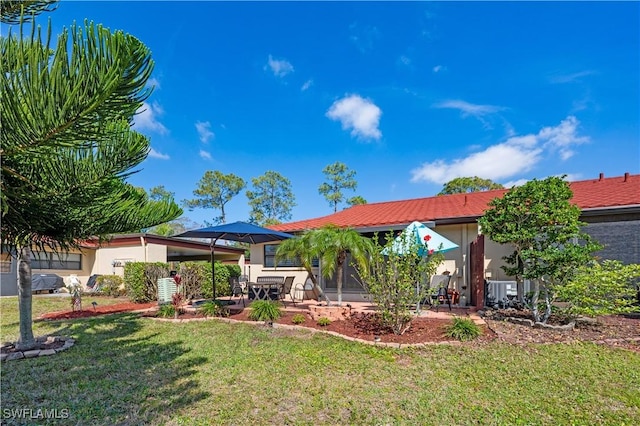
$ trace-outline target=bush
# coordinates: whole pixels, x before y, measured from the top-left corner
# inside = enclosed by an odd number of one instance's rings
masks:
[[[180,264],[180,266],[177,272],[181,277],[181,285],[186,299],[191,300],[203,298],[211,298],[211,271],[209,263],[201,262],[185,262]]]
[[[406,331],[411,322],[410,307],[427,297],[430,290],[427,286],[421,286],[421,293],[416,293],[416,283],[429,281],[439,265],[444,261],[444,256],[440,253],[431,253],[425,256],[421,254],[426,248],[424,244],[418,243],[417,238],[407,234],[403,249],[399,251],[393,232],[385,234],[386,243],[383,247],[379,241],[378,234],[374,234],[373,243],[373,248],[368,268],[363,268],[354,264],[364,290],[370,294],[373,302],[382,313],[385,323],[390,326],[395,334],[400,335]]]
[[[96,287],[97,291],[106,295],[114,297],[122,296],[126,294],[126,290],[124,287],[124,279],[117,275],[102,275],[96,278]]]
[[[171,318],[175,317],[175,315],[176,311],[173,305],[167,304],[168,305],[164,305],[160,306],[158,313],[158,316],[164,318]]]
[[[200,306],[200,311],[206,316],[225,317],[229,316],[229,309],[225,306],[218,302],[209,301]]]
[[[325,317],[320,317],[319,319],[318,317],[317,324],[320,326],[327,326],[331,324],[331,320],[329,318]]]
[[[295,324],[303,324],[306,320],[305,316],[302,314],[295,314],[292,318],[292,323]]]
[[[464,341],[472,340],[480,336],[481,332],[481,328],[470,319],[466,318],[455,317],[452,325],[448,326],[446,332],[446,336],[453,338],[457,340]]]
[[[640,264],[623,265],[620,261],[606,260],[601,263],[595,263],[591,266],[580,269],[573,280],[558,289],[557,294],[558,300],[568,302],[567,314],[571,316],[586,315],[591,316],[623,313],[633,311],[633,306],[637,292],[636,284],[640,278]]]
[[[132,302],[144,303],[157,300],[157,282],[159,278],[164,278],[169,276],[169,264],[160,262],[153,263],[137,262],[125,263],[124,272],[124,278],[126,285],[126,291],[129,298]]]
[[[272,321],[276,320],[282,316],[281,310],[277,302],[269,300],[257,300],[251,303],[251,311],[249,314],[249,319],[256,321]]]

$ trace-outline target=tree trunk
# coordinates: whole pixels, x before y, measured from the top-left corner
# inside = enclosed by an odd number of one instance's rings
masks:
[[[312,282],[314,284],[314,288],[317,290],[319,299],[320,298],[324,298],[327,304],[327,306],[330,306],[331,302],[329,298],[326,295],[321,288],[314,275],[310,269],[307,269],[308,277]]]
[[[341,306],[342,304],[342,267],[340,266],[339,265],[336,276],[337,282],[337,302],[338,306]]]
[[[16,348],[20,350],[27,350],[35,347],[36,342],[33,334],[32,323],[32,278],[30,254],[28,247],[18,247],[17,251],[18,269],[18,291],[19,313],[19,329],[20,333],[19,338],[16,344]]]
[[[533,286],[533,292],[531,302],[531,308],[534,321],[541,322],[540,314],[538,308],[538,303],[540,291],[540,285],[538,279],[532,280]]]
[[[544,287],[545,307],[545,311],[541,322],[546,323],[549,318],[551,314],[551,300],[550,298],[548,289],[546,285]]]

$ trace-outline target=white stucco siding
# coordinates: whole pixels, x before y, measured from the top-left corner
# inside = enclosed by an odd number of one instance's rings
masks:
[[[140,262],[145,262],[145,249],[141,246],[134,246],[132,247],[101,247],[98,251],[95,264],[93,269],[92,274],[109,275],[118,275],[122,276],[124,273],[124,264],[131,261]]]
[[[507,275],[501,267],[505,264],[503,257],[510,255],[514,249],[512,245],[506,244],[499,244],[485,237],[485,258],[484,262],[485,272],[485,278],[493,280],[513,280],[514,278]]]

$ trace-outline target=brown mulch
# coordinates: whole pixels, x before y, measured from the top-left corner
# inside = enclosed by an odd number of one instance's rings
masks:
[[[94,308],[93,306],[82,310],[76,311],[71,310],[47,313],[40,316],[41,319],[52,320],[70,319],[90,317],[105,314],[120,313],[147,309],[158,306],[156,302],[150,303],[142,303],[124,302],[111,305],[102,306],[98,305]]]
[[[482,336],[468,344],[481,344],[495,340],[511,344],[526,344],[565,343],[581,341],[590,341],[640,352],[640,318],[625,317],[621,315],[600,316],[594,324],[577,324],[573,330],[562,331],[534,328],[501,320],[485,318],[487,325],[482,327]],[[327,326],[319,326],[307,313],[305,321],[301,326],[314,329],[330,331],[353,338],[369,341],[373,341],[375,336],[379,336],[381,342],[389,343],[408,344],[449,341],[445,334],[445,328],[452,320],[419,317],[414,319],[408,330],[401,335],[396,335],[389,329],[382,326],[371,313],[355,313],[350,320],[333,321]],[[89,309],[75,312],[71,311],[49,313],[40,317],[47,319],[69,319],[93,316],[103,314],[146,309],[157,307],[156,303],[139,304],[133,303],[121,303],[108,306],[97,306],[95,310]],[[293,325],[292,318],[296,313],[285,311],[283,316],[275,322],[279,324]],[[229,319],[250,321],[248,317],[249,308],[232,314]],[[178,319],[204,318],[200,313],[187,312],[180,315]],[[145,316],[156,316],[155,311],[152,310],[141,314]]]
[[[391,329],[386,327],[376,320],[375,315],[371,313],[353,313],[351,319],[332,321],[328,326],[321,326],[307,314],[305,314],[305,322],[301,324],[295,324],[291,321],[296,313],[285,311],[283,316],[275,322],[279,324],[296,325],[313,329],[334,332],[349,337],[372,342],[377,335],[382,343],[412,344],[431,342],[442,342],[451,340],[446,334],[446,327],[451,324],[453,320],[419,317],[414,319],[408,329],[401,335],[395,335]],[[244,321],[250,321],[248,317],[249,310],[245,310],[237,314],[232,315],[228,318]],[[494,334],[487,328],[483,326],[483,335],[480,340],[484,341],[494,339]]]

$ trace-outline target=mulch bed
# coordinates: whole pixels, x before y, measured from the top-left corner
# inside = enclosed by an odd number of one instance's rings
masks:
[[[565,343],[581,341],[591,341],[640,352],[640,319],[618,315],[600,316],[594,324],[578,324],[574,330],[562,331],[533,328],[500,320],[485,318],[487,325],[482,327],[483,336],[465,344],[481,344],[495,340],[511,344],[524,344]],[[409,329],[403,335],[396,335],[376,321],[371,313],[355,313],[350,320],[333,321],[328,326],[320,326],[307,315],[304,324],[297,324],[304,327],[335,332],[350,337],[373,342],[375,336],[379,336],[381,342],[389,343],[408,344],[449,341],[445,334],[445,329],[451,320],[420,317],[413,320]],[[104,314],[146,309],[157,307],[156,303],[139,304],[135,303],[120,303],[108,306],[98,306],[94,309],[48,313],[40,317],[48,320],[81,318]],[[285,311],[283,317],[277,320],[278,324],[294,325],[292,319],[296,313]],[[249,309],[245,309],[230,316],[233,320],[250,321],[248,317]],[[178,319],[204,318],[201,313],[187,312],[180,315]],[[156,310],[150,310],[142,313],[143,316],[156,317]]]
[[[118,313],[149,309],[157,306],[157,302],[149,303],[141,303],[126,302],[102,306],[98,305],[94,308],[93,306],[90,308],[77,311],[71,311],[73,310],[47,313],[40,316],[41,319],[53,320],[70,319],[90,317],[106,314]]]

